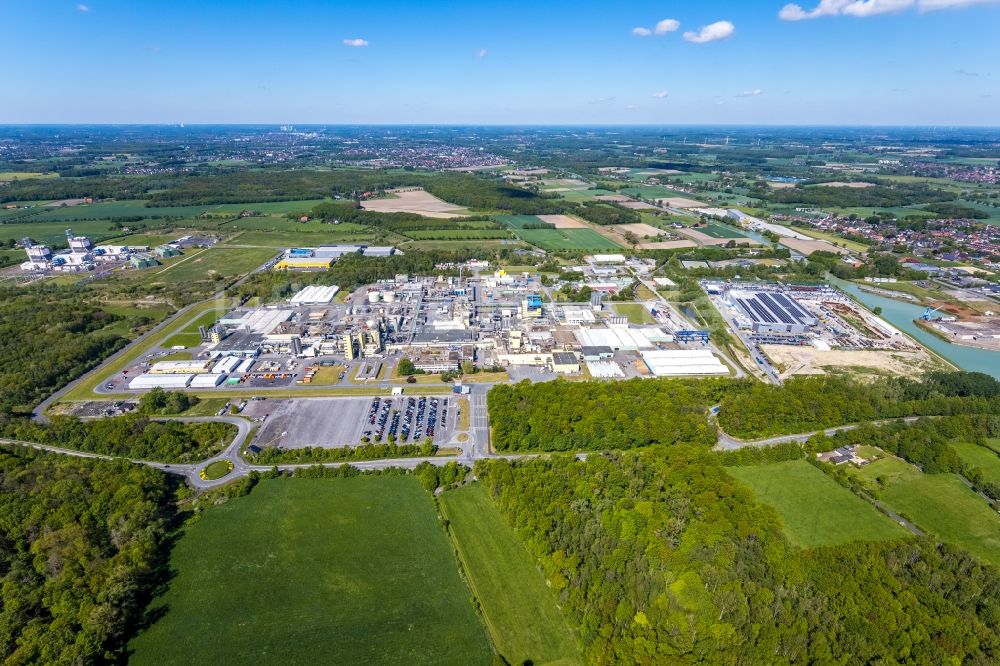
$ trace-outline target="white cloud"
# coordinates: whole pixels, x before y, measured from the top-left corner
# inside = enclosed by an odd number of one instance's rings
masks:
[[[78,4],[77,3],[76,8],[79,12],[87,13],[91,11],[90,7],[88,5],[84,4]]]
[[[344,39],[343,42],[344,45],[352,47],[366,47],[370,44],[367,40],[360,38],[354,38],[352,39]]]
[[[732,36],[735,31],[735,26],[729,21],[723,20],[704,26],[697,32],[690,31],[684,33],[683,37],[687,41],[694,43],[706,43],[726,39]]]
[[[760,89],[755,89],[751,90],[747,90],[740,93],[735,97],[754,97],[762,95],[763,91]]]
[[[832,16],[850,16],[861,18],[884,14],[897,13],[916,8],[921,12],[927,12],[948,9],[956,9],[974,6],[999,5],[1000,0],[820,0],[819,4],[808,10],[795,3],[786,4],[779,12],[779,18],[788,21],[795,21]]]
[[[611,96],[609,97],[600,97],[589,101],[590,104],[602,104],[614,101],[617,97]]]
[[[964,69],[958,69],[953,72],[957,75],[969,77],[978,77],[981,75],[977,72]]]
[[[485,48],[481,48],[476,52],[475,57],[478,59],[482,59],[486,57],[487,55],[487,51]]]
[[[975,6],[981,6],[996,5],[1000,4],[1000,0],[918,0],[917,4],[921,12],[925,12],[948,9],[957,9]]]
[[[652,94],[652,97],[659,99],[663,99],[668,97],[668,91],[666,90],[662,90]]]
[[[680,26],[680,22],[675,19],[663,19],[657,23],[654,29],[655,34],[662,35],[676,31]]]
[[[637,27],[632,30],[632,35],[642,37],[651,36],[652,32],[649,28],[641,27]]]
[[[636,105],[626,105],[626,110],[637,110],[639,107]]]

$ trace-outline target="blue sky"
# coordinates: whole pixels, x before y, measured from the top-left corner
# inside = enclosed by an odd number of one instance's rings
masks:
[[[803,0],[789,8],[784,0],[619,2],[489,0],[401,2],[299,0],[295,2],[219,1],[85,0],[85,4],[48,0],[0,0],[0,123],[482,123],[487,124],[654,123],[1000,125],[1000,0]]]

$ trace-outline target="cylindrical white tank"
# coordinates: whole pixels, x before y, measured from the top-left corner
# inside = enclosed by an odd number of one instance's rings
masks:
[[[379,303],[381,295],[379,291],[373,291],[368,293],[368,298],[370,304]]]
[[[391,291],[385,291],[382,296],[384,301],[387,303],[391,303],[395,301],[395,293]]]

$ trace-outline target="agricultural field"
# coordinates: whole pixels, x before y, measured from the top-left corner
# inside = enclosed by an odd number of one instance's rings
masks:
[[[433,240],[411,241],[399,244],[400,249],[429,250],[447,250],[445,251],[472,249],[493,249],[501,247],[525,247],[524,243],[516,240],[446,240],[439,239]]]
[[[429,230],[407,231],[403,232],[404,235],[415,240],[487,240],[508,239],[513,238],[509,231],[501,229],[452,229],[450,230]]]
[[[616,250],[623,247],[591,229],[518,229],[514,232],[521,240],[547,251],[572,250]]]
[[[603,189],[589,189],[585,190],[572,190],[559,192],[561,198],[571,202],[578,203],[595,200],[596,196],[609,195],[614,194],[614,191]]]
[[[975,493],[956,475],[947,473],[937,474],[925,474],[915,467],[897,458],[886,457],[858,470],[852,469],[848,471],[863,481],[882,501],[936,539],[954,544],[995,565],[1000,565],[1000,516],[990,508],[985,499]]]
[[[314,247],[327,244],[334,244],[354,242],[370,242],[375,236],[370,228],[361,225],[343,224],[338,226],[322,225],[327,228],[314,231],[296,230],[270,232],[254,230],[241,232],[229,239],[229,243],[236,245],[264,247],[278,249],[294,247]],[[228,224],[223,229],[230,229]]]
[[[144,282],[148,284],[163,283],[186,283],[245,274],[257,268],[275,256],[277,252],[271,248],[246,247],[236,248],[216,246],[208,249],[188,249],[181,257],[169,260],[162,267],[149,269],[144,272]]]
[[[444,201],[422,189],[407,188],[403,190],[387,191],[387,196],[383,198],[365,200],[361,202],[361,206],[366,210],[388,213],[397,212],[413,213],[432,218],[452,218],[465,216],[470,213],[467,209]]]
[[[980,469],[985,480],[995,484],[1000,484],[1000,454],[988,447],[968,442],[953,442],[952,445],[956,450],[963,462]]]
[[[805,460],[794,460],[777,463],[742,467],[726,467],[728,473],[751,488],[761,502],[773,507],[781,517],[787,536],[793,544],[806,548],[826,546],[866,540],[873,541],[902,538],[910,533],[881,513],[873,506],[852,493]]]
[[[500,514],[483,484],[477,483],[444,493],[439,499],[466,575],[482,610],[487,627],[500,654],[511,664],[529,663],[566,666],[582,663],[576,640],[560,611],[543,575],[530,555]]]
[[[121,232],[111,227],[110,223],[105,220],[98,221],[74,222],[70,224],[63,222],[37,222],[23,221],[0,224],[0,238],[5,240],[13,238],[19,241],[24,237],[28,237],[41,244],[59,247],[67,247],[65,231],[67,227],[71,226],[75,234],[88,236],[96,243],[108,238],[120,236]],[[38,216],[34,216],[28,219],[35,220]]]
[[[262,482],[251,494],[208,510],[199,521],[187,527],[171,553],[170,570],[176,573],[163,595],[153,602],[155,622],[130,643],[133,664],[249,664],[253,663],[422,664],[490,664],[491,650],[488,637],[474,609],[432,501],[414,476],[335,479],[277,479]]]

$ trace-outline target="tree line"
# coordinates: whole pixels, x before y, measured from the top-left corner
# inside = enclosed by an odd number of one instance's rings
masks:
[[[25,419],[12,419],[0,421],[0,435],[7,438],[112,456],[169,463],[192,463],[204,460],[220,452],[236,436],[236,426],[221,422],[205,422],[189,423],[174,421],[156,421],[140,414],[128,414],[123,416],[83,421],[71,416],[54,416],[45,424]]]

